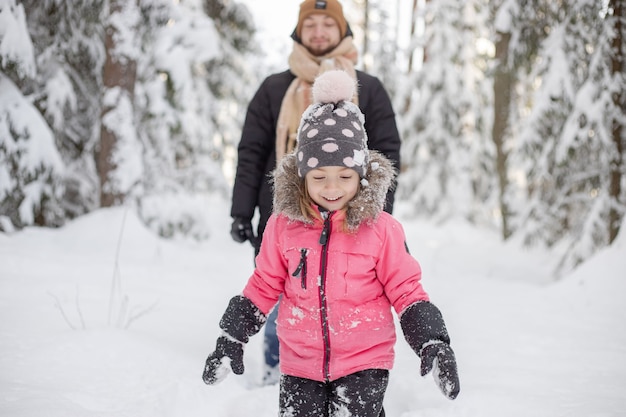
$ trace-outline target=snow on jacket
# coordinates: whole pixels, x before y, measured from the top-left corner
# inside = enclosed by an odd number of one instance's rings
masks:
[[[249,104],[238,148],[238,161],[232,196],[231,217],[239,217],[252,220],[257,206],[259,207],[259,219],[258,232],[260,236],[272,211],[271,173],[275,168],[276,125],[281,104],[284,96],[295,75],[288,70],[283,72],[271,75],[264,80]],[[368,133],[368,147],[381,152],[392,161],[396,167],[400,167],[400,147],[401,143],[395,120],[395,115],[388,95],[379,79],[361,71],[357,71],[357,79],[359,87],[359,106],[365,117],[365,128]],[[393,193],[389,193],[387,205],[384,209],[391,213],[393,208]]]
[[[267,315],[282,293],[277,323],[277,331],[280,342],[281,373],[321,381],[330,381],[366,369],[392,369],[396,336],[392,308],[399,314],[412,303],[429,300],[420,283],[421,271],[419,264],[407,251],[404,232],[400,223],[382,209],[386,193],[394,175],[393,165],[378,152],[372,152],[366,185],[361,188],[346,210],[330,213],[326,221],[309,221],[300,214],[295,196],[303,183],[297,176],[294,154],[286,156],[274,176],[275,193],[274,202],[275,212],[268,221],[254,272],[242,293]],[[325,246],[319,242],[325,226],[330,229]],[[344,231],[343,222],[346,217],[349,231]]]

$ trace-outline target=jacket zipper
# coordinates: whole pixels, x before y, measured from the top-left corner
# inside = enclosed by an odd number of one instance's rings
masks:
[[[296,277],[300,275],[301,279],[301,283],[302,289],[306,289],[307,269],[307,260],[306,258],[308,250],[306,248],[302,248],[300,251],[301,254],[299,263],[296,269],[291,276]]]
[[[323,374],[326,381],[330,380],[329,370],[330,362],[330,343],[327,306],[327,300],[325,290],[326,274],[328,251],[328,244],[331,232],[331,222],[330,222],[333,212],[323,212],[321,213],[324,218],[324,223],[319,242],[322,246],[322,252],[320,270],[319,297],[320,295],[320,314],[324,347]]]

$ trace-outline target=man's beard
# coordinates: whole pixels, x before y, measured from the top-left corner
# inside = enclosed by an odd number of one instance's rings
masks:
[[[315,50],[309,49],[309,52],[311,52],[311,54],[317,57],[320,57],[328,54],[332,51],[338,46],[336,45],[332,45],[322,50],[316,49]]]

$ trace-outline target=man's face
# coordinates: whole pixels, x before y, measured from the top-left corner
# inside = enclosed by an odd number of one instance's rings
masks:
[[[336,47],[340,41],[340,29],[337,22],[332,18],[323,14],[312,14],[306,18],[303,22],[301,33],[301,40],[303,45],[315,56],[322,56],[326,54]]]

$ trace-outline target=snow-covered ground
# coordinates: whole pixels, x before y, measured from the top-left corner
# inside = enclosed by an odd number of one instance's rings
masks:
[[[57,230],[32,228],[10,235],[0,234],[0,416],[13,417],[194,417],[276,417],[278,386],[259,387],[262,335],[254,336],[246,350],[246,373],[242,376],[230,375],[221,385],[206,387],[200,378],[206,356],[212,351],[219,331],[217,323],[230,297],[240,291],[252,269],[252,247],[230,241],[228,204],[218,200],[210,203],[212,238],[202,243],[165,241],[143,227],[131,210],[120,208],[101,210]],[[614,246],[598,254],[572,274],[556,282],[551,274],[557,256],[544,251],[527,251],[514,242],[502,244],[496,234],[455,221],[442,227],[403,218],[401,203],[397,215],[403,221],[412,253],[423,263],[423,284],[445,316],[459,364],[462,392],[454,402],[441,396],[430,376],[419,377],[419,361],[400,336],[385,405],[389,417],[626,417],[626,240],[623,235]]]

